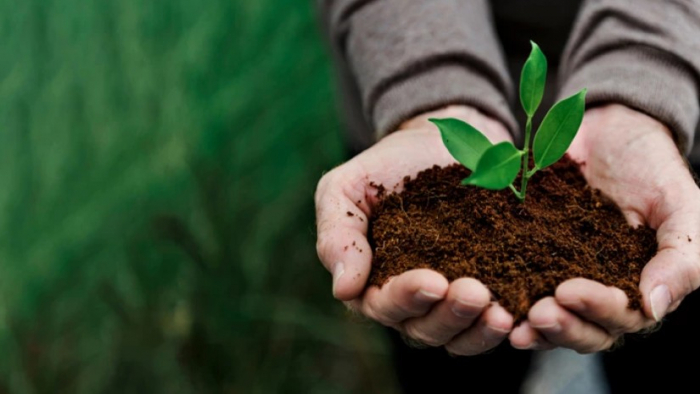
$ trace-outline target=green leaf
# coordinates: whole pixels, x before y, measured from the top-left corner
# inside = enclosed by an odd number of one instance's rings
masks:
[[[528,116],[532,117],[535,113],[540,104],[543,97],[546,80],[547,70],[547,60],[537,44],[531,41],[532,49],[530,54],[522,69],[520,85],[520,99],[525,112]]]
[[[473,171],[482,155],[492,144],[481,132],[469,124],[459,120],[450,118],[444,119],[428,119],[440,129],[443,142],[452,156],[463,165],[467,168]]]
[[[471,176],[463,180],[461,184],[477,186],[493,190],[499,190],[508,187],[515,179],[520,169],[522,152],[517,149],[511,142],[502,142],[493,146],[486,150],[477,164],[476,169]]]
[[[554,105],[546,115],[535,136],[533,146],[533,152],[535,164],[539,170],[553,164],[563,156],[573,140],[581,124],[584,115],[586,88],[576,94],[561,101]]]

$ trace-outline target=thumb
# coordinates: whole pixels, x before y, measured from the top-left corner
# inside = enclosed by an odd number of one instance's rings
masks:
[[[698,203],[691,201],[684,209],[678,210],[668,217],[659,227],[657,231],[658,251],[656,255],[643,269],[640,282],[640,290],[643,296],[645,314],[658,322],[668,313],[676,309],[685,297],[700,286],[700,210],[690,208]]]
[[[348,181],[352,179],[361,179],[361,177],[348,176],[346,167],[341,166],[324,176],[319,183],[315,197],[317,222],[317,241],[316,245],[319,258],[323,264],[333,277],[333,296],[340,300],[349,301],[362,294],[371,270],[372,252],[366,236],[368,227],[369,205],[365,196],[364,187],[347,187]]]

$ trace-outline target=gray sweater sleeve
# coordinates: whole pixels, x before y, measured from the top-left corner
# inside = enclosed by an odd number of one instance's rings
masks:
[[[471,105],[500,120],[513,132],[518,130],[508,103],[514,92],[493,26],[488,0],[443,0],[437,1],[415,0],[323,0],[321,4],[326,24],[335,52],[340,54],[354,77],[367,121],[376,131],[379,137],[395,129],[402,122],[418,114],[452,104]]]
[[[587,100],[589,105],[611,102],[617,102],[644,112],[665,124],[673,131],[680,149],[686,153],[690,148],[700,112],[698,99],[700,78],[700,0],[587,0],[583,5],[564,54],[560,72],[561,96],[566,96],[584,87],[588,88]]]

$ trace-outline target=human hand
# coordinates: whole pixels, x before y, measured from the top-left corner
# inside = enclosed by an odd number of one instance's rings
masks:
[[[684,297],[700,286],[700,193],[667,127],[649,116],[620,105],[610,105],[587,110],[580,130],[569,151],[571,157],[582,164],[583,174],[591,186],[600,190],[618,205],[629,223],[634,226],[645,224],[657,230],[658,253],[644,268],[641,275],[640,288],[643,298],[643,312],[627,309],[628,299],[622,290],[582,278],[569,280],[558,286],[553,297],[548,297],[537,302],[529,312],[527,321],[514,329],[509,337],[512,346],[523,349],[546,349],[559,346],[573,349],[581,353],[589,353],[609,349],[622,334],[636,332],[653,325],[679,306]]]
[[[493,142],[509,140],[510,136],[502,125],[471,108],[459,106],[424,114],[403,124],[399,131],[387,136],[370,148],[327,174],[319,181],[315,197],[317,221],[317,249],[320,260],[333,276],[333,295],[351,308],[380,323],[395,328],[411,338],[430,346],[445,346],[449,352],[459,355],[478,354],[495,347],[505,339],[513,324],[513,317],[496,303],[492,303],[489,290],[474,278],[463,278],[449,283],[445,277],[435,271],[424,269],[412,270],[392,278],[380,288],[375,286],[365,289],[371,266],[372,254],[367,239],[368,218],[377,202],[376,190],[370,183],[380,184],[397,191],[406,175],[414,176],[419,172],[435,165],[445,166],[456,162],[443,145],[439,131],[427,119],[452,117],[462,119],[480,129]]]

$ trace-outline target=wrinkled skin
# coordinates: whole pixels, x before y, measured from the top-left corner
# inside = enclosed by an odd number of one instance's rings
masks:
[[[391,279],[380,288],[372,287],[363,292],[370,270],[372,255],[367,239],[367,219],[375,205],[376,189],[370,186],[371,182],[387,186],[400,185],[406,175],[413,175],[436,164],[443,166],[456,162],[444,147],[438,129],[426,120],[430,117],[442,118],[451,117],[460,118],[480,129],[493,143],[511,139],[503,125],[466,106],[450,108],[415,118],[401,126],[401,130],[391,134],[351,160],[325,175],[319,183],[316,194],[317,224],[318,229],[317,249],[321,261],[333,275],[333,295],[353,309],[382,324],[393,327],[422,343],[433,346],[444,346],[452,353],[462,355],[478,354],[493,348],[506,339],[513,326],[513,317],[496,303],[492,303],[490,293],[484,285],[472,278],[463,278],[450,283],[439,273],[425,269],[409,271]],[[344,248],[354,242],[357,247]],[[356,216],[348,216],[347,211],[353,212]]]
[[[559,346],[573,349],[583,354],[608,349],[622,334],[635,332],[653,325],[669,312],[676,309],[685,296],[700,286],[700,193],[667,127],[650,117],[620,105],[609,105],[587,111],[581,128],[569,151],[572,158],[583,164],[582,171],[589,183],[613,199],[633,226],[645,224],[657,230],[658,253],[645,267],[641,276],[640,289],[643,296],[643,312],[627,309],[628,298],[621,290],[583,279],[572,279],[558,286],[554,296],[540,300],[530,309],[527,321],[515,329],[510,335],[512,345],[519,348],[545,349]]]
[[[351,308],[384,325],[396,328],[417,341],[432,346],[444,346],[449,352],[459,355],[474,355],[490,350],[508,337],[514,347],[525,349],[545,349],[562,346],[584,353],[608,349],[620,335],[648,327],[678,305],[684,296],[700,285],[700,220],[699,193],[667,129],[655,120],[625,107],[612,105],[587,111],[582,128],[568,152],[574,159],[584,163],[583,172],[590,183],[612,198],[621,208],[630,223],[650,225],[658,230],[659,253],[644,269],[640,286],[644,299],[644,313],[627,310],[627,297],[621,290],[583,279],[570,280],[559,286],[554,297],[545,298],[534,305],[525,322],[514,328],[512,316],[492,300],[488,289],[474,278],[463,278],[449,283],[442,275],[430,270],[413,270],[392,278],[382,288],[372,287],[364,291],[371,264],[371,251],[366,237],[368,217],[376,203],[375,190],[369,183],[400,186],[403,176],[415,174],[435,164],[446,165],[455,162],[442,144],[438,130],[426,119],[452,117],[467,121],[479,129],[494,143],[511,139],[500,123],[469,107],[451,107],[414,118],[364,152],[325,175],[319,183],[315,197],[318,229],[317,249],[321,261],[333,275],[333,295]],[[345,248],[354,242],[357,247]],[[347,216],[348,210],[357,216]]]

